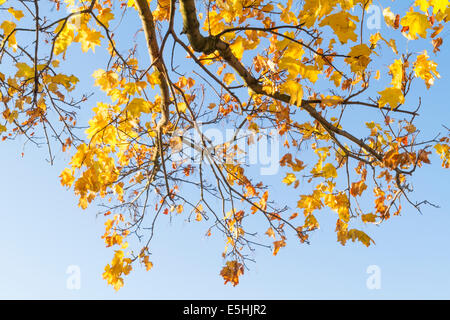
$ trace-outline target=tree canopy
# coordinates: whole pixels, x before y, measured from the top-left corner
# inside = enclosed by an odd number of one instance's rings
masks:
[[[309,244],[311,232],[319,228],[322,213],[327,209],[334,212],[337,241],[343,245],[351,241],[367,246],[374,244],[373,237],[357,226],[384,223],[407,207],[418,209],[430,202],[413,193],[414,173],[433,159],[432,154],[440,158],[435,165],[450,168],[450,134],[445,125],[439,133],[415,126],[422,113],[432,112],[420,99],[440,77],[435,57],[443,44],[442,33],[450,16],[449,0],[419,0],[406,2],[361,0],[203,0],[0,0],[0,133],[3,140],[24,136],[32,144],[45,146],[52,164],[58,149],[71,154],[71,161],[60,175],[62,185],[73,190],[83,210],[93,203],[99,204],[105,218],[105,233],[101,236],[107,247],[115,247],[113,259],[105,268],[103,278],[118,291],[136,264],[152,269],[152,239],[157,231],[156,220],[178,217],[204,223],[206,236],[222,236],[226,245],[222,253],[225,263],[220,274],[226,282],[237,285],[256,247],[270,248],[275,256],[288,240]],[[82,91],[82,61],[93,54],[106,56],[104,63],[91,72],[98,93],[94,95]],[[289,191],[292,203],[277,202],[282,187]],[[272,150],[263,160],[261,152]],[[79,119],[88,116],[92,118],[86,123]]]

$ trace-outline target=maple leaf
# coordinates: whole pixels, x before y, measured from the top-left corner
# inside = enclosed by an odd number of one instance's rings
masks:
[[[71,187],[75,179],[73,175],[74,174],[72,170],[68,168],[65,168],[62,172],[60,176],[61,178],[61,183],[64,187],[65,186]]]
[[[433,14],[435,14],[435,15],[439,12],[443,13],[447,12],[450,3],[449,0],[432,0],[430,1],[432,8],[433,6]]]
[[[369,213],[370,214],[365,214],[361,215],[361,220],[365,223],[374,223],[376,220],[377,216],[375,214]]]
[[[226,73],[223,78],[224,82],[228,85],[230,85],[234,80],[235,82],[235,77],[234,73]]]
[[[299,106],[301,105],[303,97],[303,89],[301,85],[297,82],[292,80],[289,80],[282,84],[281,91],[284,93],[288,94],[290,97],[290,103]]]
[[[116,250],[113,259],[110,264],[107,265],[104,270],[103,277],[107,282],[109,284],[113,286],[116,291],[120,289],[124,284],[123,275],[128,275],[132,268],[131,263],[131,259],[127,258],[124,258],[124,252],[121,250]]]
[[[346,11],[341,11],[334,14],[329,15],[320,22],[319,26],[323,26],[328,25],[334,30],[334,32],[338,37],[339,41],[343,44],[347,43],[349,40],[356,41],[357,39],[357,35],[355,32],[356,26],[355,22],[359,21],[358,17],[353,15]]]
[[[365,189],[367,189],[367,185],[365,184],[363,180],[361,180],[361,181],[353,183],[352,183],[350,191],[351,195],[356,196],[361,196]]]
[[[147,80],[150,84],[153,89],[155,87],[155,85],[160,84],[160,75],[159,71],[155,70],[157,71],[152,72],[151,74],[147,73]]]
[[[235,286],[240,283],[239,282],[239,277],[244,274],[244,268],[242,264],[236,261],[226,261],[226,266],[222,268],[220,274],[223,278],[225,280],[225,284],[229,282],[234,286]]]
[[[280,249],[281,248],[286,246],[286,243],[284,239],[282,240],[281,240],[273,242],[274,247],[273,250],[273,255],[276,256]]]
[[[392,78],[391,85],[396,88],[401,89],[402,89],[402,85],[404,80],[404,67],[403,62],[399,59],[398,59],[394,61],[394,62],[389,68],[389,73],[391,74]]]
[[[179,102],[177,105],[177,110],[180,112],[185,113],[187,108],[187,106],[185,102]]]
[[[344,59],[351,67],[351,71],[355,73],[359,72],[364,71],[370,62],[371,61],[370,57],[371,51],[369,47],[365,44],[361,44],[355,46],[351,48],[350,52],[348,54],[349,58]]]
[[[111,11],[111,8],[106,8],[102,9],[97,17],[98,19],[104,26],[109,27],[109,24],[110,20],[114,19],[114,15]]]
[[[13,22],[5,20],[2,23],[0,26],[1,29],[3,29],[5,37],[6,36],[8,36],[8,46],[13,48],[15,52],[16,49],[17,43],[17,41],[13,32],[15,30],[16,26],[17,25]],[[2,42],[5,41],[4,39]]]
[[[233,53],[238,59],[242,59],[243,55],[245,51],[245,39],[239,36],[236,39],[230,46],[231,49]]]
[[[371,243],[375,243],[374,242],[367,234],[362,231],[355,229],[350,229],[352,230],[348,230],[348,238],[352,240],[353,242],[356,240],[360,241],[362,243],[366,246],[369,247]]]
[[[108,92],[115,87],[116,87],[119,81],[119,77],[118,74],[112,71],[104,71],[103,69],[99,69],[94,72],[92,76],[96,79],[95,84],[95,85],[100,86],[101,90]]]
[[[203,206],[204,205],[200,204],[195,208],[196,217],[195,220],[198,221],[202,221],[203,219],[203,213],[202,215],[203,210]]]
[[[34,68],[33,68],[29,66],[25,63],[17,63],[16,66],[18,70],[15,76],[17,77],[21,77],[27,79],[34,77]]]
[[[130,113],[132,116],[136,117],[138,116],[142,113],[148,113],[152,110],[152,105],[147,101],[141,98],[133,98],[129,104],[128,103],[127,109]]]
[[[282,181],[282,182],[288,184],[286,185],[291,185],[292,183],[296,181],[296,177],[295,175],[291,173],[287,173],[285,178]]]
[[[331,163],[327,163],[322,169],[322,176],[327,179],[330,178],[335,178],[337,177],[337,173],[336,169]]]
[[[15,10],[14,8],[10,7],[9,9],[8,7],[8,12],[12,14],[13,15],[15,19],[19,20],[24,17],[24,15],[22,11],[20,10]]]
[[[430,5],[429,0],[415,0],[414,4],[415,6],[419,6],[421,11],[422,11],[426,13],[428,12],[428,9]]]
[[[153,264],[150,260],[149,262],[149,256],[147,255],[145,255],[142,262],[145,266],[146,267],[146,271],[148,271],[152,269],[153,268]]]
[[[405,100],[401,89],[393,87],[389,87],[391,88],[387,88],[380,92],[378,92],[381,96],[378,103],[379,107],[383,107],[387,104],[389,104],[392,109],[397,107],[399,104],[403,104]]]
[[[424,80],[428,89],[433,85],[436,78],[440,78],[440,74],[437,71],[437,65],[434,61],[430,60],[426,50],[420,55],[418,57],[414,64],[414,72],[415,76]]]
[[[81,44],[81,48],[83,52],[87,52],[90,48],[95,54],[95,48],[96,46],[100,46],[101,42],[101,38],[103,38],[103,36],[99,31],[88,29],[90,28],[84,28],[80,30],[79,30],[78,34],[75,38],[74,41],[80,42]]]
[[[275,234],[271,226],[265,233],[266,234],[270,237],[274,238],[275,240]]]
[[[307,230],[312,230],[317,229],[319,228],[319,224],[317,220],[313,214],[308,214],[305,219],[304,224],[304,228],[307,228]]]
[[[402,18],[400,22],[403,27],[407,27],[409,31],[405,36],[409,39],[418,39],[418,35],[423,38],[427,38],[427,30],[430,26],[427,16],[419,12],[407,12],[407,14]]]

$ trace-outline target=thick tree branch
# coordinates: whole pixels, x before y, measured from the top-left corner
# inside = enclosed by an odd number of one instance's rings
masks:
[[[273,93],[269,93],[264,90],[262,85],[258,81],[247,69],[231,51],[229,44],[217,37],[213,36],[205,37],[200,33],[195,4],[195,0],[180,0],[180,8],[183,20],[183,32],[186,33],[192,48],[197,52],[201,52],[205,54],[209,54],[217,50],[219,54],[242,78],[248,87],[252,89],[257,94],[268,96],[272,98],[286,103],[290,103],[291,99],[289,95],[278,92]],[[303,100],[301,106],[305,110],[325,128],[332,136],[335,134],[345,137],[363,149],[374,157],[379,161],[383,160],[382,155],[359,139],[346,131],[336,127],[323,117],[307,100]]]
[[[136,0],[135,4],[136,4],[142,24],[146,39],[151,63],[159,73],[159,79],[162,99],[161,106],[162,113],[156,129],[157,132],[168,123],[169,114],[170,94],[167,80],[165,76],[166,72],[165,71],[163,59],[160,52],[156,37],[155,27],[153,15],[148,4],[147,0]]]
[[[163,128],[169,123],[169,116],[170,94],[167,75],[161,51],[157,42],[154,20],[153,15],[148,4],[147,0],[136,0],[136,4],[143,27],[147,43],[148,50],[150,58],[150,62],[158,72],[159,84],[161,91],[161,117],[159,120],[155,129],[157,136],[156,151],[154,154],[153,160],[156,167],[159,158],[161,158],[161,163],[163,168],[167,194],[170,194],[170,189],[165,164],[162,143],[162,134]],[[150,184],[153,181],[149,180]]]

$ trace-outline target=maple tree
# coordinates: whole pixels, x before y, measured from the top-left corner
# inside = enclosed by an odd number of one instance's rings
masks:
[[[268,246],[255,236],[264,232],[275,256],[285,245],[289,234],[303,243],[308,242],[310,233],[319,228],[321,211],[327,207],[335,212],[337,241],[344,245],[350,240],[369,246],[375,241],[363,231],[353,227],[356,223],[379,224],[400,213],[403,202],[419,209],[426,201],[412,200],[412,178],[415,171],[430,161],[429,156],[434,150],[441,159],[443,168],[450,168],[450,135],[446,132],[431,138],[415,126],[422,102],[408,98],[411,90],[425,86],[427,91],[440,76],[431,55],[437,55],[444,40],[439,36],[450,17],[449,0],[415,0],[406,12],[393,12],[389,6],[382,10],[382,17],[388,27],[384,33],[363,27],[373,0],[306,0],[302,1],[238,0],[195,1],[191,0],[0,0],[0,66],[1,133],[3,140],[22,135],[35,144],[46,144],[51,162],[56,147],[73,154],[70,163],[60,176],[62,185],[73,189],[83,209],[97,200],[106,207],[104,240],[107,247],[117,248],[102,277],[117,290],[136,264],[141,263],[150,271],[151,244],[157,219],[182,214],[197,221],[213,220],[205,232],[209,236],[217,231],[225,236],[225,265],[220,273],[226,282],[237,285],[250,257],[247,253],[259,245]],[[268,133],[266,129],[275,129],[283,143],[279,163],[283,170],[275,176],[295,192],[294,209],[276,202],[277,194],[261,176],[252,174],[241,161],[240,140],[250,145]],[[101,52],[109,57],[104,66],[92,71],[96,86],[106,98],[97,102],[76,91],[81,82],[69,64],[75,55]],[[231,140],[216,145],[200,128],[234,125],[235,134]],[[80,133],[77,121],[82,106],[94,104],[86,131]],[[253,216],[260,216],[266,223],[264,230],[254,230]],[[121,22],[128,15],[138,22],[135,29]],[[193,150],[197,162],[176,156]],[[145,45],[128,41],[132,36],[145,39]],[[189,140],[187,132],[196,132],[200,141]],[[251,137],[238,135],[244,128],[254,133]],[[134,234],[141,241],[128,247]],[[408,49],[406,42],[415,44],[414,50]],[[365,129],[355,129],[359,120]]]

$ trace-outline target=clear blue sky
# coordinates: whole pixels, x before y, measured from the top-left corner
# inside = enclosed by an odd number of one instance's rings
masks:
[[[159,219],[159,230],[152,244],[154,267],[149,273],[139,266],[126,279],[124,287],[117,293],[101,278],[104,266],[112,258],[112,250],[104,247],[101,237],[104,219],[96,218],[97,208],[93,206],[84,211],[76,207],[77,201],[72,192],[61,187],[58,176],[70,159],[68,154],[58,153],[54,167],[45,162],[46,149],[37,149],[30,144],[25,146],[25,157],[21,157],[24,140],[0,143],[0,227],[0,248],[2,256],[0,266],[0,298],[85,299],[326,299],[367,299],[450,298],[450,171],[439,168],[437,156],[433,156],[434,166],[427,166],[418,171],[415,178],[415,199],[425,199],[438,204],[440,208],[424,207],[422,215],[406,204],[401,215],[378,227],[373,226],[367,229],[376,242],[375,246],[368,248],[352,243],[344,247],[337,243],[332,226],[326,224],[313,234],[310,245],[300,245],[293,239],[274,258],[268,250],[258,250],[255,257],[258,263],[251,264],[237,287],[225,286],[219,274],[223,261],[220,255],[223,245],[221,237],[204,238],[207,224],[185,222],[185,217],[177,216],[172,221]],[[421,123],[430,135],[440,130],[441,123],[449,125],[450,113],[448,94],[448,80],[450,76],[449,47],[444,45],[438,59],[442,79],[429,91],[414,92],[423,97]],[[371,265],[378,265],[381,271],[381,290],[368,290],[366,268]],[[81,289],[68,290],[66,268],[71,265],[78,265],[81,271]],[[83,66],[89,76],[103,62],[101,57],[76,57],[70,63]],[[277,195],[279,202],[288,201],[290,193],[280,189]],[[93,80],[85,76],[84,88],[90,88]],[[86,113],[84,121],[90,116]]]

